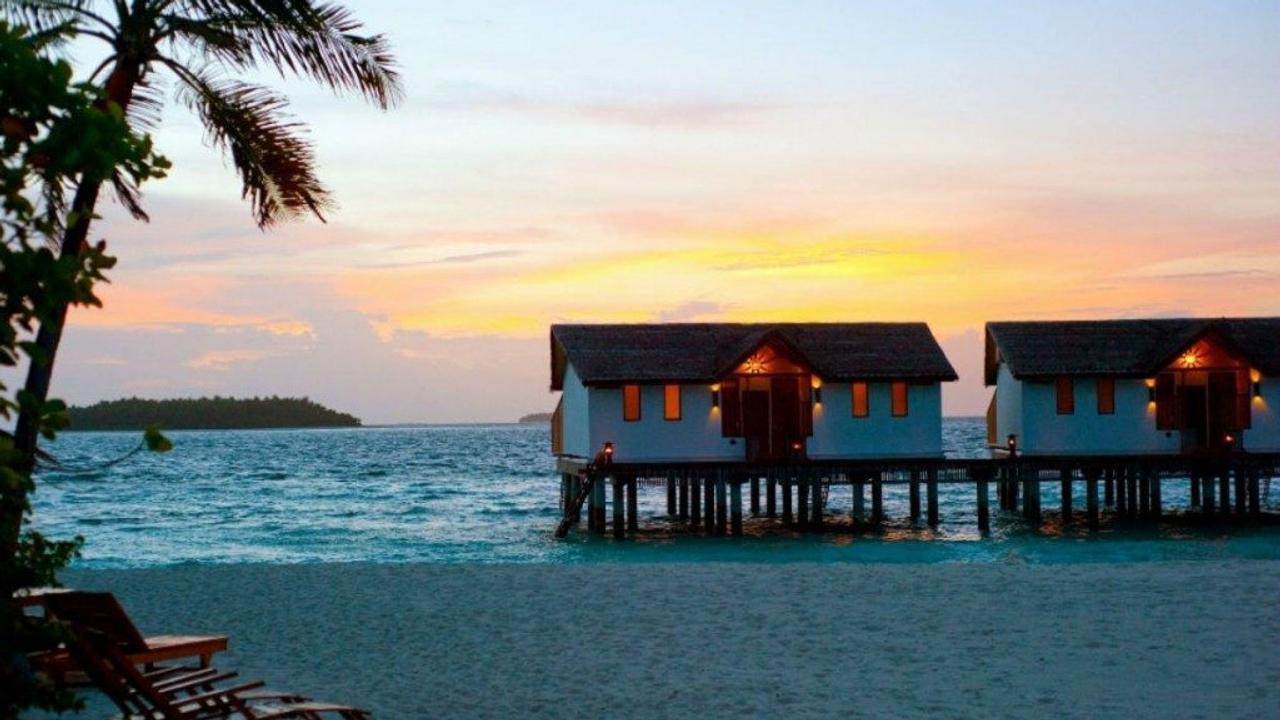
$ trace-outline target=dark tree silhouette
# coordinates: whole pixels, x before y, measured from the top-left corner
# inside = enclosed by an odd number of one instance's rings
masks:
[[[302,135],[304,127],[286,113],[287,99],[273,90],[236,79],[259,68],[273,68],[282,76],[307,77],[338,92],[355,92],[383,109],[397,101],[401,86],[384,36],[361,34],[362,25],[344,6],[307,0],[0,0],[0,7],[8,17],[48,36],[67,34],[100,40],[107,45],[108,55],[93,72],[90,80],[103,83],[106,106],[120,109],[133,127],[150,127],[165,107],[164,86],[173,85],[178,100],[197,114],[213,144],[228,154],[242,181],[242,196],[249,200],[257,224],[264,229],[281,220],[311,214],[322,220],[331,196],[315,174],[312,146]],[[119,172],[108,180],[81,176],[68,211],[59,249],[62,257],[78,255],[88,250],[88,233],[103,182],[109,182],[121,203],[140,219],[145,219],[136,188],[127,175]],[[53,368],[66,317],[66,305],[39,325],[33,355],[42,361],[31,363],[23,390],[36,407],[47,398]],[[14,430],[15,450],[23,456],[27,472],[33,467],[40,419],[21,411]],[[15,523],[4,524],[7,537],[0,537],[0,553],[8,557],[16,546]],[[21,511],[14,506],[0,509],[6,515]]]

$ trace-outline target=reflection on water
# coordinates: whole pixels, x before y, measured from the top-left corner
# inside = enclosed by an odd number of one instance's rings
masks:
[[[978,533],[972,485],[941,484],[938,496],[942,522],[936,530],[910,524],[907,486],[884,487],[885,525],[856,533],[849,522],[853,498],[848,486],[832,488],[827,501],[828,533],[804,535],[771,521],[747,519],[744,539],[708,538],[664,525],[665,491],[659,486],[645,486],[639,495],[647,529],[638,540],[621,542],[577,532],[560,542],[550,536],[558,520],[558,487],[545,426],[494,426],[425,426],[327,430],[173,432],[176,450],[165,455],[141,455],[115,466],[90,472],[44,472],[35,501],[37,527],[57,537],[83,533],[89,540],[82,565],[97,567],[141,566],[187,562],[302,562],[367,560],[389,562],[793,561],[890,562],[1108,562],[1245,557],[1280,558],[1280,527],[1230,528],[1176,516],[1154,526],[1108,520],[1092,533],[1082,519],[1063,527],[1056,512],[1055,493],[1044,493],[1045,523],[1035,529],[993,507],[992,530],[985,538]],[[123,454],[138,441],[132,433],[68,433],[48,448],[69,468],[90,468]],[[982,457],[985,435],[982,419],[949,419],[944,422],[944,445],[952,457]],[[1174,510],[1187,507],[1187,483],[1165,483],[1164,506]],[[1266,501],[1269,511],[1280,510],[1273,493]],[[1073,494],[1081,512],[1083,488]]]

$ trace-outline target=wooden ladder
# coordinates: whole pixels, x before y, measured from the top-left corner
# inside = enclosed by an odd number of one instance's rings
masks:
[[[555,534],[555,538],[564,538],[575,523],[575,519],[580,517],[582,505],[591,492],[596,481],[596,475],[592,473],[587,475],[578,492],[564,508],[564,514]]]

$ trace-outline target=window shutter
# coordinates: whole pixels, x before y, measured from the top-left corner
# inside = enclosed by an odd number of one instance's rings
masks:
[[[1236,420],[1238,424],[1237,429],[1247,429],[1251,427],[1252,391],[1252,383],[1249,373],[1240,370],[1237,374],[1236,395]]]
[[[806,437],[813,435],[813,398],[812,385],[809,376],[802,376],[797,380],[800,384],[800,415],[801,434]]]
[[[1172,373],[1161,373],[1156,379],[1157,428],[1163,430],[1176,430],[1181,429],[1180,414],[1177,405],[1176,382]]]
[[[720,392],[721,397],[722,437],[742,437],[742,422],[741,405],[738,384],[736,379],[722,381]]]

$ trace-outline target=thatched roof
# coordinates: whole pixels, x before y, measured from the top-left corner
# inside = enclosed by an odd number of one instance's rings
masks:
[[[1014,377],[1029,378],[1068,375],[1104,375],[1148,377],[1168,366],[1179,354],[1201,337],[1210,334],[1218,336],[1260,371],[1269,375],[1280,374],[1280,318],[1217,318],[1028,322],[991,322],[986,325],[986,384],[994,384],[997,364],[1005,361]]]
[[[826,381],[845,381],[863,379],[954,380],[958,377],[925,323],[779,323],[773,324],[681,323],[667,324],[555,325],[551,327],[552,390],[562,389],[566,361],[572,364],[583,383],[590,385],[673,382],[712,383],[722,378],[749,354],[768,341],[782,346]]]

